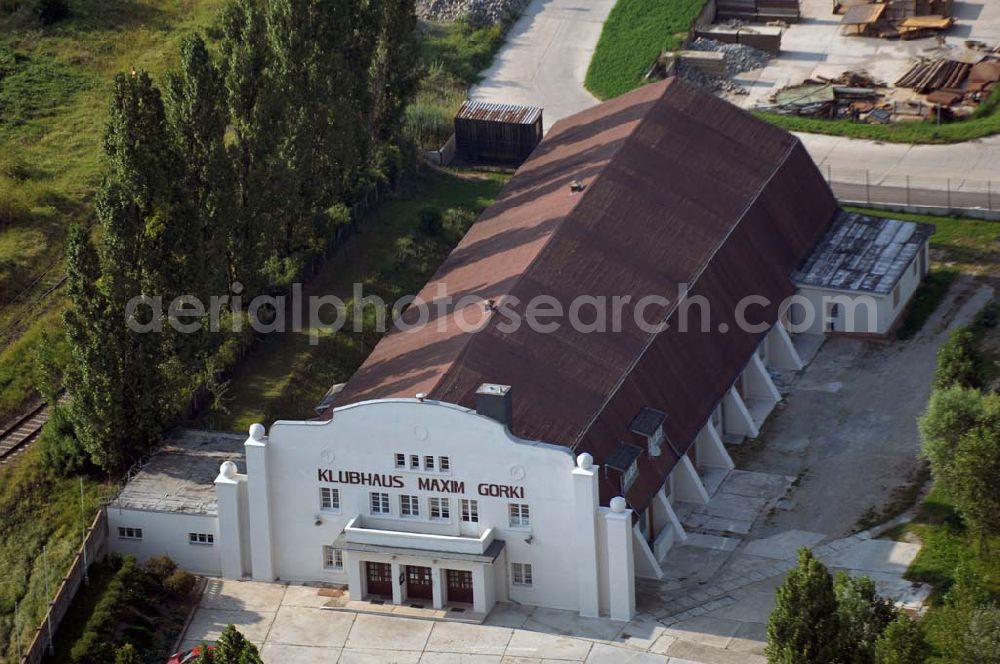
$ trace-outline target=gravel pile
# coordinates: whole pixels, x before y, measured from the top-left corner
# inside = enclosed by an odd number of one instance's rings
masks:
[[[710,39],[698,38],[689,46],[689,50],[721,52],[726,55],[726,79],[711,78],[691,67],[682,64],[678,66],[677,73],[690,82],[709,90],[715,91],[719,90],[736,94],[748,94],[748,90],[729,79],[743,72],[763,67],[768,63],[771,57],[767,52],[744,45],[723,43]]]
[[[526,8],[531,0],[417,0],[416,6],[418,17],[425,20],[434,21],[453,21],[459,18],[467,17],[473,25],[480,26],[491,25],[505,21],[517,15]]]

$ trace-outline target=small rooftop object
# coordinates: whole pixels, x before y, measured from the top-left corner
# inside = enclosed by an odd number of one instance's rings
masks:
[[[802,285],[885,294],[891,292],[907,267],[926,240],[935,230],[932,225],[863,215],[841,211],[800,269],[792,274],[793,283]]]
[[[666,413],[650,407],[643,407],[637,415],[633,419],[629,426],[629,430],[634,433],[648,437],[653,436],[663,424],[667,417]]]
[[[230,471],[235,477],[235,466],[226,465],[230,462],[244,462],[243,444],[246,438],[240,434],[195,430],[180,430],[168,440],[156,454],[152,456],[109,505],[113,508],[212,515],[217,513],[216,493],[214,482],[220,473],[227,477]]]
[[[333,384],[325,394],[322,400],[315,406],[314,410],[319,414],[321,414],[327,410],[335,401],[336,397],[344,387],[346,383]]]
[[[633,445],[624,443],[620,443],[616,449],[605,459],[605,466],[623,473],[629,470],[629,469],[643,453],[643,448]]]
[[[464,161],[504,164],[517,166],[524,162],[543,138],[542,107],[482,102],[466,100],[455,117],[455,136],[457,153]]]

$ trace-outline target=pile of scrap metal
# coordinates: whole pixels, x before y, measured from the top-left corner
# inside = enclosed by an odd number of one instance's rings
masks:
[[[899,38],[907,40],[930,36],[951,27],[955,21],[951,17],[951,0],[842,0],[834,5],[834,13],[843,10],[842,26],[854,29],[854,34],[894,39]]]
[[[848,118],[873,123],[884,123],[889,121],[891,115],[890,106],[884,103],[882,90],[886,87],[885,83],[876,81],[865,72],[846,72],[836,79],[819,78],[809,79],[798,85],[786,87],[776,92],[771,98],[771,104],[759,106],[760,110],[766,110],[784,114],[805,116],[829,119]]]
[[[896,82],[897,87],[910,88],[919,93],[927,95],[926,99],[928,103],[943,107],[966,106],[966,111],[958,111],[958,115],[967,114],[995,88],[1000,80],[1000,59],[988,59],[981,53],[967,51],[947,58],[924,59],[917,63]]]

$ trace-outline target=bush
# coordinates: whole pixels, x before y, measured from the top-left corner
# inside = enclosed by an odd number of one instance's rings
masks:
[[[935,388],[943,389],[956,385],[967,387],[977,388],[982,386],[983,374],[982,360],[977,347],[976,337],[969,328],[961,328],[954,331],[938,351],[934,383]]]
[[[460,208],[458,209],[449,209],[444,214],[443,224],[445,229],[456,238],[460,238],[465,235],[476,220],[476,214],[469,210]]]
[[[427,235],[431,236],[435,236],[439,234],[443,225],[443,217],[441,211],[435,207],[428,206],[420,209],[418,213],[418,221],[420,230]]]
[[[994,605],[977,608],[972,612],[964,640],[964,657],[963,661],[967,664],[1000,664],[1000,608]]]
[[[189,597],[193,592],[197,581],[195,576],[188,572],[183,570],[177,570],[167,577],[163,582],[163,586],[164,590],[173,596],[180,599]]]
[[[877,664],[923,664],[931,652],[924,635],[923,630],[919,623],[910,619],[904,614],[900,614],[894,621],[889,624],[878,638],[875,649]]]
[[[162,555],[149,558],[144,565],[146,572],[156,579],[156,581],[162,584],[173,574],[177,571],[177,564],[168,556]]]
[[[875,660],[877,640],[886,628],[896,617],[897,613],[892,603],[878,596],[871,578],[866,577],[854,578],[843,572],[838,572],[835,581],[835,590],[837,601],[837,611],[840,634],[840,660],[849,663],[871,662]]]
[[[69,15],[69,8],[67,0],[38,0],[34,11],[40,22],[44,25],[50,25],[63,19]]]

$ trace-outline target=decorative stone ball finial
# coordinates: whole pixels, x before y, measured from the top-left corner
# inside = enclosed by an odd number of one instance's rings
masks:
[[[589,453],[585,452],[577,455],[576,462],[578,467],[585,470],[589,470],[593,465],[593,456]]]
[[[250,426],[249,430],[249,434],[250,438],[256,441],[262,441],[266,435],[266,431],[265,426],[259,423],[255,423]]]
[[[611,499],[610,503],[610,507],[613,513],[622,513],[626,510],[627,506],[626,500],[623,497],[619,496]]]
[[[233,479],[237,475],[238,471],[237,465],[232,461],[227,460],[220,465],[220,475],[228,479]]]

